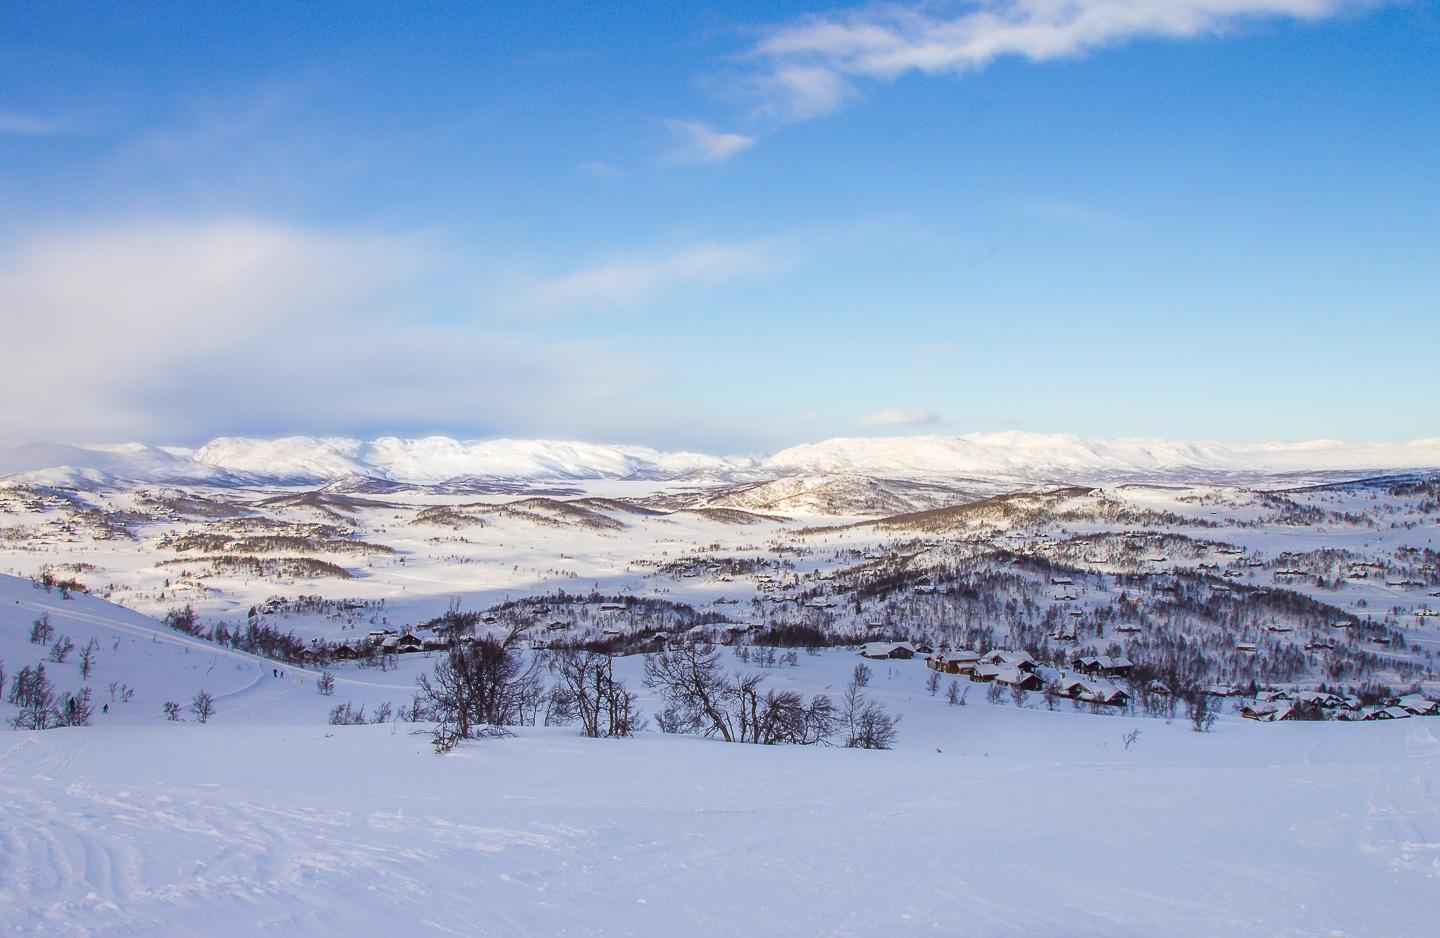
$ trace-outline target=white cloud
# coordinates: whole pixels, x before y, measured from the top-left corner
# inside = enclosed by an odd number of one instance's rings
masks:
[[[1374,4],[1384,0],[976,0],[963,4],[946,3],[886,4],[808,17],[770,32],[751,52],[766,64],[755,84],[764,99],[762,112],[799,121],[831,112],[856,92],[854,79],[892,80],[908,73],[941,74],[976,70],[1005,55],[1039,61],[1073,56],[1143,37],[1181,39],[1221,33],[1249,20],[1268,18],[1314,20]]]
[[[719,131],[709,124],[698,121],[674,119],[665,122],[676,143],[666,155],[669,161],[687,163],[709,163],[720,162],[752,146],[755,142],[755,138],[737,133]]]
[[[109,426],[143,429],[150,410],[142,401],[175,388],[176,375],[197,363],[212,363],[228,354],[256,356],[257,371],[263,371],[266,339],[278,343],[300,339],[314,321],[337,315],[414,269],[414,258],[406,245],[396,240],[326,236],[254,221],[230,220],[197,223],[159,222],[81,230],[57,231],[33,237],[0,256],[0,321],[11,353],[0,368],[0,399],[29,405],[6,407],[0,432],[47,437],[46,427],[99,433]],[[228,392],[244,396],[252,389],[237,385]],[[182,411],[188,402],[182,392],[173,403]],[[318,357],[324,352],[311,344],[307,350]]]
[[[0,446],[34,440],[191,442],[222,433],[247,434],[405,432],[407,428],[464,433],[656,439],[697,433],[694,413],[669,411],[653,387],[675,363],[647,357],[624,338],[541,336],[475,312],[461,318],[442,300],[450,287],[427,245],[409,237],[337,234],[254,220],[171,221],[51,231],[0,248]],[[757,268],[763,246],[712,245],[681,252],[662,266],[661,282],[728,277]]]
[[[739,280],[754,279],[785,271],[792,263],[790,246],[775,239],[732,243],[701,243],[658,255],[617,259],[542,282],[529,291],[528,305],[545,309],[626,305],[650,300],[678,288],[692,286],[716,286]]]
[[[939,422],[939,415],[923,408],[906,409],[898,408],[889,408],[858,418],[856,424],[863,426],[879,427],[892,426],[914,426],[932,424]]]

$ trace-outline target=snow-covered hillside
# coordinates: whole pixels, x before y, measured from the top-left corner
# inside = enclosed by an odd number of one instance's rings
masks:
[[[356,477],[427,486],[461,478],[542,481],[585,480],[690,480],[714,482],[762,481],[797,475],[842,475],[931,480],[1080,483],[1135,478],[1187,481],[1224,475],[1254,478],[1282,474],[1355,473],[1440,467],[1440,438],[1392,444],[1350,444],[1331,441],[1237,445],[1142,439],[1096,439],[1018,432],[984,434],[836,439],[784,449],[768,457],[716,456],[690,452],[665,452],[650,447],[536,440],[459,441],[448,437],[356,439],[305,437],[273,439],[219,438],[193,450],[137,444],[80,447],[57,444],[31,444],[0,455],[0,472],[27,473],[26,482],[52,483],[63,468],[77,484],[121,480],[205,484],[321,484]]]
[[[441,756],[408,724],[328,726],[322,714],[336,700],[373,707],[403,696],[434,658],[414,654],[387,674],[340,664],[335,698],[320,697],[306,671],[274,678],[271,663],[166,632],[160,624],[85,596],[67,600],[18,579],[0,578],[0,651],[11,674],[34,649],[23,636],[34,616],[47,612],[60,632],[101,641],[95,682],[123,681],[139,692],[88,727],[0,733],[0,933],[22,935],[469,935],[1030,935],[1314,935],[1429,934],[1440,875],[1440,721],[1255,725],[1229,716],[1203,736],[1178,721],[988,704],[975,693],[960,707],[927,692],[920,660],[875,663],[869,692],[904,718],[894,751],[750,746],[646,731],[633,739],[585,740],[572,728],[519,728],[513,738],[473,742]],[[816,693],[841,686],[857,658],[838,648],[765,673],[772,686]],[[207,724],[165,721],[159,702],[186,699],[199,687],[216,693],[216,713]],[[620,671],[652,713],[635,658],[620,659]]]
[[[763,463],[770,470],[859,473],[866,475],[1046,479],[1081,482],[1127,476],[1173,476],[1193,479],[1197,473],[1275,474],[1296,472],[1393,470],[1440,466],[1440,438],[1393,444],[1352,444],[1328,441],[1242,445],[1181,442],[1142,438],[1098,439],[1010,431],[959,436],[921,436],[890,438],[841,438],[781,450]]]

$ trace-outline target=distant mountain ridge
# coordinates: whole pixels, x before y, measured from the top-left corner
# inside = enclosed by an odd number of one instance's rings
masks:
[[[1029,483],[1302,475],[1309,473],[1366,473],[1440,468],[1440,438],[1394,443],[1350,444],[1326,440],[1297,443],[1232,444],[1136,438],[1088,439],[1076,436],[1011,431],[950,436],[839,438],[791,447],[767,456],[721,456],[648,447],[565,441],[499,439],[467,442],[440,436],[410,439],[389,436],[367,441],[338,437],[218,438],[196,449],[130,444],[87,446],[37,442],[0,454],[0,470],[47,484],[103,484],[108,481],[220,485],[325,485],[347,480],[376,480],[388,484],[434,486],[455,480],[533,482],[636,480],[717,483],[761,482],[804,476],[844,476],[957,482],[998,480]]]

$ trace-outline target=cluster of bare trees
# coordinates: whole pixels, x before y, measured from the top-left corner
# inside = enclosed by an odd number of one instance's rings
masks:
[[[422,718],[414,703],[397,708],[389,701],[382,702],[368,719],[363,705],[357,707],[348,701],[331,708],[328,721],[332,725],[351,725],[378,724],[389,722],[398,722],[413,723]]]
[[[436,665],[433,676],[421,675],[418,679],[420,702],[425,714],[435,721],[433,742],[437,752],[447,752],[464,739],[509,735],[506,727],[533,723],[546,698],[540,676],[544,665],[536,658],[527,663],[517,649],[518,629],[503,640],[489,637],[470,643],[454,643]]]
[[[55,630],[49,619],[48,612],[34,620],[29,638],[30,642],[34,644],[49,644],[54,635]]]
[[[595,652],[570,650],[551,657],[549,667],[559,680],[551,692],[547,723],[564,723],[577,718],[585,735],[592,738],[629,736],[644,728],[645,721],[636,708],[637,697],[614,674],[612,656]]]
[[[645,662],[645,685],[658,692],[666,704],[656,720],[662,731],[672,733],[696,733],[741,743],[815,745],[829,742],[837,733],[844,736],[844,746],[864,748],[888,748],[894,743],[897,718],[865,695],[863,675],[854,676],[838,704],[825,694],[807,698],[795,691],[763,689],[764,676],[752,674],[728,675],[722,667],[720,654],[710,645],[694,644],[649,656]]]
[[[10,683],[10,690],[7,700],[18,709],[10,723],[14,729],[41,730],[66,726],[89,726],[93,716],[92,691],[89,687],[82,688],[78,693],[58,694],[46,673],[44,663],[33,667],[27,666],[21,669]],[[3,689],[3,672],[0,672],[0,689]]]
[[[202,690],[196,693],[191,702],[189,709],[197,721],[204,724],[215,714],[214,696],[206,691]],[[181,715],[181,704],[174,701],[167,701],[161,707],[168,720],[176,722],[184,721]]]
[[[421,675],[413,716],[434,721],[433,742],[438,752],[446,752],[465,739],[508,735],[507,727],[544,722],[551,725],[579,722],[583,734],[591,738],[629,736],[643,729],[646,722],[638,710],[637,698],[615,674],[613,655],[573,648],[542,658],[527,659],[517,648],[518,629],[505,638],[453,644],[431,675]],[[856,674],[838,702],[823,693],[809,698],[795,691],[766,688],[763,675],[726,672],[721,653],[713,646],[697,642],[645,657],[644,684],[659,693],[665,705],[655,720],[663,732],[692,733],[741,743],[813,745],[838,741],[848,747],[882,749],[893,746],[899,719],[865,693],[865,674]],[[547,671],[556,678],[547,691],[541,676]],[[344,711],[335,722],[360,722]]]

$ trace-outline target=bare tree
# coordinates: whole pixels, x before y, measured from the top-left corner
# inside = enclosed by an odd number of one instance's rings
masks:
[[[1217,718],[1214,706],[1209,695],[1196,692],[1187,701],[1187,718],[1190,722],[1193,730],[1198,733],[1209,732]]]
[[[952,679],[947,686],[946,695],[947,704],[954,705],[965,706],[968,694],[968,686],[962,694],[959,684],[957,680]]]
[[[524,723],[528,715],[532,722],[543,701],[539,662],[533,659],[527,667],[515,647],[520,632],[517,628],[503,641],[490,637],[471,643],[454,643],[434,667],[434,681],[422,674],[417,681],[425,709],[436,724],[433,740],[437,751],[448,751],[461,740],[489,736],[508,735],[505,727]]]
[[[767,690],[761,693],[763,678],[758,675],[748,675],[738,679],[732,687],[729,696],[739,741],[767,745],[787,744],[812,745],[826,741],[835,730],[836,722],[834,705],[826,695],[817,695],[808,702],[797,692]]]
[[[201,724],[207,723],[209,718],[214,715],[214,700],[212,695],[202,689],[193,697],[190,708],[192,713]]]
[[[40,617],[34,620],[30,634],[30,642],[34,644],[48,644],[54,634],[54,628],[51,624],[48,613],[43,613]]]
[[[335,679],[332,673],[325,669],[321,674],[316,681],[317,688],[319,693],[324,696],[328,696],[333,695],[335,686]]]
[[[62,636],[50,647],[49,660],[56,663],[64,663],[70,654],[74,649],[74,642],[67,636]]]
[[[67,694],[62,704],[56,708],[57,726],[90,726],[93,715],[92,693],[90,687],[85,687],[77,694]]]
[[[872,672],[869,666],[862,662],[855,665],[852,674],[852,682],[858,687],[862,688],[868,686],[872,675]]]
[[[552,700],[550,719],[568,713],[579,719],[585,735],[590,738],[628,736],[643,728],[643,721],[636,708],[637,696],[629,692],[624,683],[614,678],[612,656],[593,652],[570,650],[552,658],[548,667],[561,679],[556,689],[557,699]]]
[[[850,748],[887,749],[892,747],[897,736],[896,726],[902,717],[888,713],[881,705],[867,697],[863,691],[863,685],[852,679],[840,701],[840,726],[846,735],[845,745]]]
[[[178,702],[168,701],[164,703],[162,708],[168,720],[176,722],[182,721],[181,712],[181,706]]]
[[[932,670],[927,679],[925,687],[928,692],[932,697],[936,695],[938,691],[940,683],[940,672],[937,670]]]
[[[720,655],[710,644],[696,643],[646,657],[644,667],[646,687],[658,690],[667,702],[665,708],[656,718],[663,732],[674,733],[699,732],[706,736],[719,736],[729,743],[735,741],[736,733],[725,707],[725,698],[731,688],[721,669]]]
[[[92,637],[82,648],[80,654],[80,662],[82,678],[88,679],[94,666],[98,649],[98,642]]]

